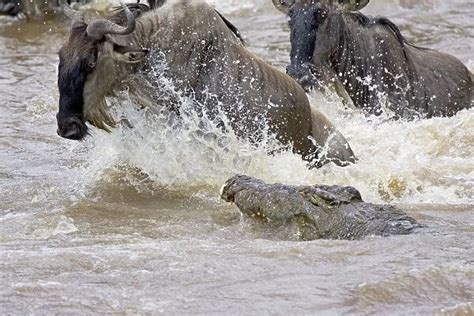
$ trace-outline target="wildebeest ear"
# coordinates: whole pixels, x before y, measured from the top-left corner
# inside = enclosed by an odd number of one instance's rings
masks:
[[[285,14],[288,14],[289,9],[295,2],[295,0],[272,0],[272,1],[274,5],[277,9]]]
[[[339,0],[339,7],[344,11],[357,11],[362,9],[366,6],[367,6],[370,1],[371,0]]]
[[[149,52],[149,50],[145,49],[134,48],[125,46],[117,45],[119,44],[114,44],[114,58],[127,63],[138,63],[142,61],[146,57]]]

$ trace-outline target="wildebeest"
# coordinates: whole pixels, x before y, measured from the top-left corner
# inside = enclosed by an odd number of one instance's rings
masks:
[[[60,95],[57,119],[59,136],[79,141],[89,133],[86,121],[99,128],[106,130],[116,125],[104,98],[116,91],[128,88],[131,96],[141,103],[147,94],[143,84],[127,85],[127,80],[132,75],[146,72],[155,55],[149,52],[156,52],[166,60],[164,75],[171,79],[179,91],[190,96],[210,114],[219,109],[225,114],[237,136],[251,140],[262,140],[262,123],[266,123],[271,134],[284,145],[292,145],[293,151],[300,154],[314,167],[332,161],[339,165],[344,165],[355,160],[352,150],[346,140],[322,114],[311,109],[304,90],[290,77],[267,64],[247,50],[244,46],[235,27],[213,8],[202,1],[180,0],[169,0],[158,8],[144,13],[131,11],[126,5],[109,18],[94,20],[87,25],[82,14],[65,7],[67,13],[73,17],[69,38],[59,52],[60,61],[59,65],[58,84]],[[166,107],[168,104],[154,104],[158,107]],[[124,26],[117,24],[123,22]]]
[[[405,118],[447,116],[451,116],[463,109],[472,107],[473,89],[473,76],[461,61],[452,56],[430,49],[417,47],[407,42],[396,25],[384,17],[369,17],[357,11],[369,4],[369,0],[273,0],[274,5],[289,16],[289,24],[291,31],[291,62],[286,71],[305,87],[333,85],[357,107],[363,109],[372,114],[380,114],[383,110],[382,104],[387,101],[389,107],[397,116]]]

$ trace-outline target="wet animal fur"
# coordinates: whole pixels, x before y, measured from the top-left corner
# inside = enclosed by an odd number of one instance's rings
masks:
[[[451,116],[463,109],[472,107],[474,86],[471,73],[457,58],[431,49],[421,48],[410,43],[405,39],[396,25],[385,17],[370,17],[358,12],[352,12],[340,4],[349,0],[332,1],[281,0],[294,3],[290,12],[291,46],[291,63],[288,69],[289,73],[305,87],[331,85],[334,81],[346,91],[355,106],[363,109],[370,114],[379,114],[383,112],[383,101],[387,100],[389,108],[399,117],[410,119],[417,118],[428,118],[436,116]],[[365,5],[351,7],[357,11]]]
[[[100,50],[96,70],[89,75],[83,89],[84,103],[83,113],[86,119],[99,128],[113,126],[104,99],[115,91],[128,87],[131,97],[142,101],[147,98],[145,89],[141,89],[139,84],[130,84],[130,78],[146,74],[147,58],[123,62],[132,55],[126,55],[127,49],[142,52],[161,51],[165,57],[167,68],[165,72],[166,77],[171,79],[178,90],[191,95],[211,113],[216,110],[218,104],[229,119],[235,133],[242,138],[259,141],[262,121],[268,123],[270,130],[283,145],[292,144],[294,150],[316,166],[332,161],[340,165],[345,165],[355,159],[347,141],[321,113],[312,111],[305,93],[290,77],[265,63],[246,49],[236,28],[208,5],[202,1],[180,0],[168,0],[158,9],[146,11],[140,7],[135,29],[130,35],[107,35],[102,42],[81,42],[79,49],[75,33],[62,52],[70,55],[73,61],[65,61],[69,66],[87,58],[87,51],[91,52],[95,47]],[[324,147],[330,148],[323,159],[321,152]],[[122,19],[119,10],[113,19]],[[71,46],[72,51],[68,51],[67,46]],[[209,94],[215,97],[209,99]],[[315,162],[317,157],[322,159]]]

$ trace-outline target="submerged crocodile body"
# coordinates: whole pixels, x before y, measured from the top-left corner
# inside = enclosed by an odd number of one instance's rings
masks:
[[[362,199],[359,191],[352,187],[315,185],[311,186],[292,186],[281,184],[267,184],[258,179],[241,175],[237,175],[227,181],[222,189],[221,198],[228,202],[233,202],[246,215],[282,225],[294,225],[297,230],[297,237],[301,240],[328,239],[337,239],[354,240],[373,235],[378,236],[401,235],[409,234],[422,226],[416,220],[394,206],[366,203]]]

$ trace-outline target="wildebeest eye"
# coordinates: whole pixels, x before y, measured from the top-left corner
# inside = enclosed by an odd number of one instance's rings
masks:
[[[87,67],[91,70],[95,68],[97,61],[97,53],[95,53],[93,54],[87,58]]]
[[[317,18],[319,23],[324,22],[322,21],[328,17],[328,13],[327,10],[323,9],[318,9],[316,13]]]

